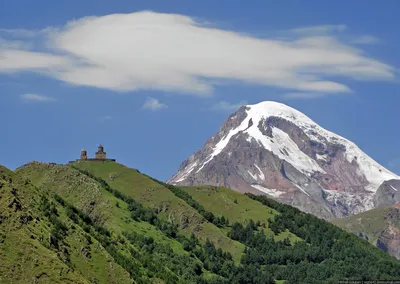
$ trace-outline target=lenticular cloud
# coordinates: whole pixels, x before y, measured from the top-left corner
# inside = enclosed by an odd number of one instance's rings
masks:
[[[21,32],[15,33],[13,39],[3,37],[0,29],[0,72],[35,72],[76,85],[82,85],[121,91],[133,91],[139,89],[148,89],[174,91],[204,95],[210,94],[213,89],[213,82],[223,80],[273,86],[299,92],[334,93],[350,92],[349,87],[340,82],[341,78],[385,80],[394,78],[394,69],[390,66],[365,55],[362,50],[340,39],[338,35],[328,32],[336,29],[306,28],[298,32],[288,33],[285,39],[251,37],[237,32],[224,30],[212,27],[187,16],[172,14],[164,14],[145,11],[128,14],[117,14],[95,17],[88,17],[73,21],[60,28],[45,28],[46,32],[38,31],[35,39],[33,30],[28,38],[14,40]],[[8,30],[7,35],[13,34]]]

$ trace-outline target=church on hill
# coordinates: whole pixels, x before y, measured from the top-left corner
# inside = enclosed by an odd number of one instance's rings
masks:
[[[98,146],[98,150],[95,154],[95,158],[88,158],[86,149],[83,149],[81,150],[80,159],[75,160],[77,161],[111,161],[115,162],[117,160],[107,158],[106,153],[105,151],[104,153],[104,148],[101,144]],[[76,161],[72,161],[70,163],[74,162]]]

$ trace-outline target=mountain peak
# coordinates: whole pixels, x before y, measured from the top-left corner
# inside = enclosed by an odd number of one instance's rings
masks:
[[[309,117],[303,113],[285,104],[273,101],[263,101],[256,104],[250,105],[246,105],[247,112],[248,116],[259,121],[261,119],[265,119],[269,117],[278,117],[289,121],[306,130],[315,129],[322,130],[320,134],[324,134],[328,138],[333,135],[337,138],[345,139],[321,127]]]
[[[265,118],[266,117],[274,116],[278,117],[283,118],[290,121],[295,122],[301,123],[309,125],[318,125],[306,115],[298,110],[282,103],[274,101],[263,101],[256,104],[245,106],[249,109],[249,113],[252,114],[259,115]]]
[[[202,149],[198,150],[182,164],[177,174],[168,181],[173,184],[189,185],[208,184],[230,187],[239,191],[266,194],[283,202],[289,203],[309,212],[326,218],[351,215],[374,207],[373,195],[384,181],[400,178],[380,165],[350,141],[321,127],[302,112],[279,102],[265,101],[256,104],[243,106],[226,120],[217,133],[208,140]]]
[[[246,105],[246,107],[250,109],[250,113],[259,114],[264,116],[275,116],[282,117],[290,119],[303,119],[313,122],[306,115],[299,111],[289,106],[279,102],[273,101],[263,101],[256,104],[250,105]]]

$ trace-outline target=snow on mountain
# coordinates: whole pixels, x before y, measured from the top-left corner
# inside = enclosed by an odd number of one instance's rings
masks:
[[[370,183],[369,190],[375,191],[383,181],[400,178],[398,176],[381,166],[361,150],[352,142],[340,136],[321,127],[301,112],[283,104],[275,102],[263,102],[249,107],[248,115],[258,121],[271,116],[276,116],[290,121],[301,128],[310,138],[319,142],[323,143],[326,138],[329,142],[343,144],[346,148],[346,158],[350,163],[356,159],[362,173]],[[281,137],[286,135],[285,139],[280,139],[279,144],[284,145],[283,148],[288,147],[294,150],[292,153],[294,157],[292,162],[287,161],[297,168],[314,172],[320,170],[323,172],[317,165],[315,167],[315,161],[300,154],[296,145],[290,138],[288,138],[286,133],[281,133]],[[256,127],[251,127],[253,131],[249,132],[250,136],[261,141],[265,141]],[[268,148],[268,143],[263,143],[264,147]]]
[[[263,102],[242,107],[225,121],[218,133],[208,140],[204,146],[183,163],[177,174],[167,182],[174,184],[192,185],[197,184],[208,184],[228,186],[243,192],[247,191],[267,194],[274,198],[327,218],[334,216],[345,216],[364,211],[373,207],[372,196],[383,182],[394,179],[400,179],[400,177],[381,166],[350,141],[321,127],[304,114],[286,105],[275,102]]]

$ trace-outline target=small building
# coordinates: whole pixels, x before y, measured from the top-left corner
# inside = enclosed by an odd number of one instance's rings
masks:
[[[108,159],[106,155],[106,152],[104,152],[104,148],[101,144],[98,146],[98,150],[95,154],[95,158],[88,158],[86,149],[84,148],[81,150],[80,159],[73,161],[68,162],[71,163],[78,161],[111,161],[115,162],[117,160],[113,159]]]
[[[104,160],[106,159],[106,153],[104,152],[104,148],[101,144],[98,146],[98,150],[95,154],[95,159]]]
[[[87,154],[86,148],[85,150],[84,147],[81,151],[80,160],[87,160],[88,159]]]

